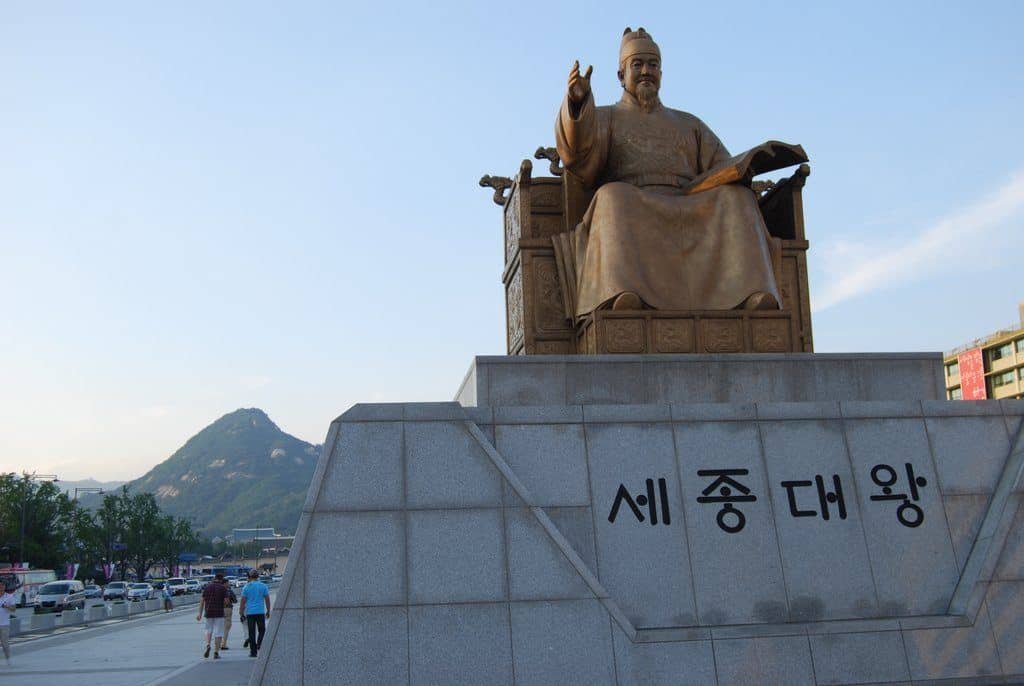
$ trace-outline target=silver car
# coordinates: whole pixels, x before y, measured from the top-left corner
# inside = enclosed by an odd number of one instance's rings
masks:
[[[50,582],[40,588],[34,600],[34,613],[59,612],[66,610],[83,609],[85,605],[85,591],[82,582],[73,580]]]
[[[155,591],[152,585],[148,583],[132,583],[128,585],[127,598],[130,601],[143,601],[155,598]]]

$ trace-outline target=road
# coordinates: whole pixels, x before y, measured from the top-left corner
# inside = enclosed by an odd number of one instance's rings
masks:
[[[202,659],[204,623],[196,622],[196,605],[188,605],[167,613],[156,613],[125,621],[12,643],[12,667],[4,667],[0,660],[0,685],[13,684],[20,686],[81,686],[84,682],[107,686],[180,686],[208,683],[226,686],[246,685],[254,662],[242,646],[245,637],[241,622],[234,621],[229,637],[229,650],[223,652],[221,660]]]

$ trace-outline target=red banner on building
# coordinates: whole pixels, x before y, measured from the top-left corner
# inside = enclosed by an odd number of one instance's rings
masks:
[[[962,395],[962,400],[982,400],[987,398],[982,351],[981,348],[975,348],[958,354],[958,362]]]

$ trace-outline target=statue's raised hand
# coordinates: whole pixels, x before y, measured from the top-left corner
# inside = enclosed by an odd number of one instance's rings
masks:
[[[589,66],[585,74],[581,76],[579,61],[576,60],[570,72],[568,83],[568,99],[573,108],[577,109],[583,105],[591,91],[590,78],[592,73],[593,67]]]

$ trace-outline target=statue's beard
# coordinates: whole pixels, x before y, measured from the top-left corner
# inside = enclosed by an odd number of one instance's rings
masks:
[[[658,95],[659,90],[656,84],[648,82],[639,82],[634,93],[640,106],[645,112],[650,112],[657,107],[660,103]]]

